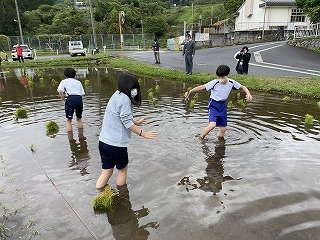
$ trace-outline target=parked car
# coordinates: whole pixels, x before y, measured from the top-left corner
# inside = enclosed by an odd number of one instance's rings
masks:
[[[79,55],[84,56],[86,55],[86,51],[83,47],[83,45],[82,41],[69,41],[68,46],[69,52],[72,58],[72,56],[74,56]]]
[[[20,45],[23,49],[23,58],[26,59],[31,59],[35,58],[33,56],[32,49],[27,45],[20,44],[22,45]],[[18,45],[14,45],[12,49],[12,60],[14,61],[18,60],[16,52],[16,46]]]

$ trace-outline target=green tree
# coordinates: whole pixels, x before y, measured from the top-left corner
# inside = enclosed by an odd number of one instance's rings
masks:
[[[15,35],[19,35],[19,30],[17,22],[14,21],[14,19],[17,19],[15,4],[14,0],[0,0],[0,34],[5,34],[9,36]],[[26,25],[26,21],[23,15],[24,12],[27,11],[33,10],[35,9],[42,4],[47,4],[51,5],[54,4],[54,0],[19,0],[18,3],[21,23],[23,30]]]
[[[243,1],[244,0],[225,0],[224,3],[225,10],[226,10],[228,14],[234,14],[239,8],[242,5]]]
[[[297,6],[303,10],[310,18],[312,22],[317,23],[315,22],[320,22],[320,0],[296,0],[295,2]]]
[[[149,33],[153,33],[158,37],[162,37],[166,33],[169,26],[165,20],[164,16],[154,16],[152,17],[146,17],[143,22],[144,26],[145,32]]]

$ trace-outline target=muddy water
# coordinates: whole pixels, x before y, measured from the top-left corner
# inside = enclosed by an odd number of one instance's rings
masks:
[[[57,84],[63,77],[63,69],[17,69],[13,71],[5,71],[0,80],[0,126],[1,188],[0,195],[2,219],[8,229],[4,235],[13,239],[21,238],[46,239],[256,239],[320,239],[320,180],[319,127],[320,111],[315,100],[300,98],[284,101],[282,95],[253,92],[254,100],[244,107],[237,103],[244,95],[231,94],[230,98],[235,104],[229,111],[228,130],[224,141],[215,139],[216,132],[211,133],[206,141],[199,141],[197,134],[207,122],[206,109],[208,94],[200,93],[193,110],[189,108],[181,101],[181,95],[190,84],[154,79],[141,78],[144,99],[142,106],[134,111],[136,117],[147,116],[148,122],[142,129],[156,129],[159,135],[156,140],[146,140],[133,135],[129,151],[130,164],[127,189],[119,189],[114,210],[100,214],[95,214],[91,205],[92,198],[96,195],[95,182],[100,172],[100,163],[97,145],[102,119],[107,101],[116,88],[116,78],[120,71],[109,69],[78,69],[78,77],[84,83],[86,79],[90,81],[84,100],[84,132],[78,132],[75,127],[72,134],[66,134],[64,127],[64,107],[56,92]],[[46,136],[45,123],[51,119],[60,125],[60,132],[54,137]],[[13,116],[18,106],[26,106],[29,111],[28,118],[15,120]],[[304,127],[304,116],[308,113],[316,118],[312,127]],[[155,89],[158,84],[160,88],[155,92],[156,102],[148,101],[147,89]],[[114,176],[109,184],[116,189]]]

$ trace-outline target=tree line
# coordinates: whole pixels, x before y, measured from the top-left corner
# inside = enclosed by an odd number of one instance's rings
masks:
[[[112,34],[119,33],[118,15],[120,11],[125,11],[125,23],[123,26],[123,33],[141,33],[142,29],[147,33],[153,33],[159,38],[176,36],[181,34],[183,30],[183,25],[185,21],[189,29],[193,26],[204,25],[208,25],[213,22],[226,18],[235,18],[234,14],[244,1],[242,0],[128,0],[91,0],[93,8],[93,12],[97,34]],[[90,13],[88,9],[80,10],[74,8],[74,0],[17,0],[19,8],[21,23],[24,35],[61,34],[75,35],[90,34],[92,33],[90,17]],[[19,29],[15,5],[15,0],[0,0],[0,34],[10,36],[19,36]],[[303,9],[309,16],[314,23],[320,21],[320,0],[296,0],[297,6]],[[81,0],[88,5],[88,0]]]

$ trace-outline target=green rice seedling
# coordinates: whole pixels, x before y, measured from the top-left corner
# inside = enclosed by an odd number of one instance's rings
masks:
[[[19,107],[21,108],[17,108],[15,114],[16,119],[23,118],[27,118],[28,116],[28,111],[26,107]]]
[[[139,77],[138,81],[141,86],[142,83],[142,79],[140,78]]]
[[[34,83],[33,79],[32,79],[28,77],[28,84],[30,89],[33,89],[34,87]]]
[[[193,99],[191,100],[189,105],[191,109],[195,109],[194,108],[196,101],[197,100]]]
[[[44,88],[45,84],[44,82],[44,78],[42,76],[39,80],[40,87],[43,88]]]
[[[188,93],[192,88],[193,87],[188,87],[187,90]]]
[[[35,153],[36,151],[36,146],[33,142],[30,146],[30,149],[32,153]]]
[[[314,121],[314,117],[312,115],[308,114],[307,115],[306,113],[304,122],[306,126],[311,126],[312,125]]]
[[[90,88],[91,84],[90,80],[86,79],[84,82],[85,88]]]
[[[291,100],[292,99],[288,96],[286,96],[282,99],[287,102]]]
[[[154,88],[149,88],[147,91],[147,93],[155,91],[152,89]]]
[[[98,195],[94,197],[93,202],[92,201],[94,211],[103,212],[107,210],[111,207],[114,202],[114,196],[116,195],[114,191],[108,186],[106,186],[102,192]]]
[[[2,103],[2,97],[0,97],[0,106]]]
[[[58,84],[58,82],[54,79],[52,77],[51,82],[53,86],[54,86]]]
[[[317,104],[320,109],[320,101],[318,101]],[[1,102],[1,97],[0,99],[0,104]]]
[[[228,108],[231,109],[234,107],[234,104],[232,100],[230,100],[227,105]]]
[[[155,91],[158,92],[159,92],[160,88],[160,85],[156,85],[155,87]]]
[[[53,121],[49,121],[46,125],[47,134],[50,135],[52,135],[58,133],[59,129],[59,125],[55,122]]]
[[[244,99],[240,99],[236,102],[243,108],[247,107],[246,106],[246,103]]]
[[[149,91],[148,89],[148,99],[150,99],[150,100],[154,98],[154,92],[153,91]]]
[[[195,93],[193,97],[193,98],[195,101],[198,100],[198,93]]]

